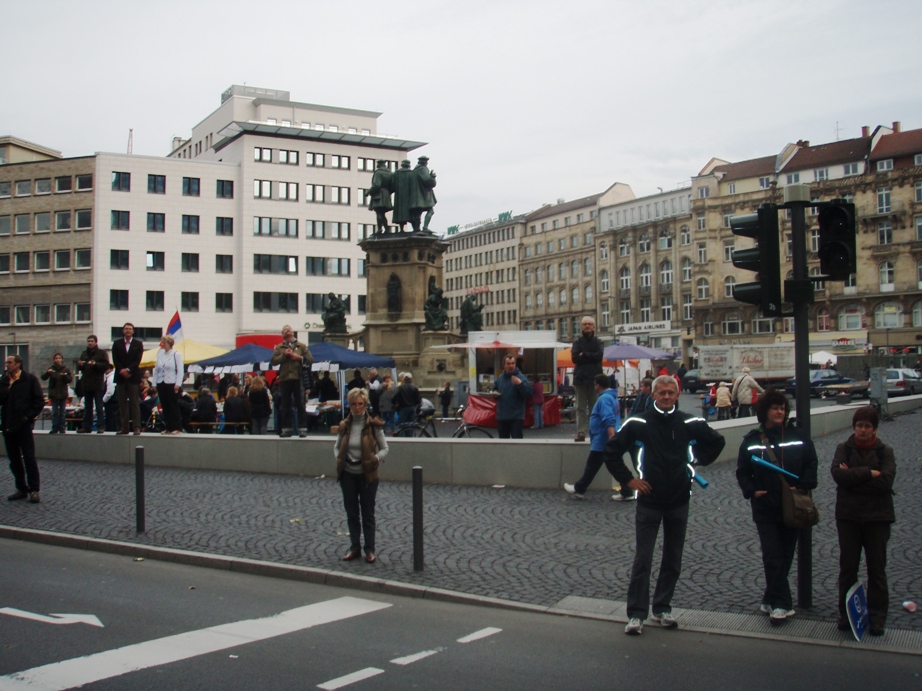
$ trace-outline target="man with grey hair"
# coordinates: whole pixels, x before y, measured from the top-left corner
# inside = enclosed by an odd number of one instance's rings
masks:
[[[628,624],[624,632],[632,636],[640,634],[651,607],[649,590],[655,544],[661,523],[663,527],[663,555],[652,603],[652,620],[667,628],[676,628],[678,623],[671,613],[671,601],[680,573],[688,516],[691,485],[695,465],[707,465],[715,461],[725,445],[724,437],[709,427],[706,420],[678,411],[678,385],[674,378],[665,374],[654,379],[652,391],[654,403],[651,409],[627,419],[616,436],[607,443],[603,453],[603,461],[621,485],[638,493],[635,522],[636,547],[627,599]],[[635,446],[639,447],[636,479],[622,458]]]
[[[579,442],[585,441],[591,412],[598,398],[598,394],[595,389],[595,378],[598,374],[602,374],[603,346],[601,341],[595,334],[595,320],[590,316],[584,316],[581,321],[581,334],[574,343],[571,349],[571,355],[574,366],[573,382],[576,396],[576,413],[577,433],[573,440]]]

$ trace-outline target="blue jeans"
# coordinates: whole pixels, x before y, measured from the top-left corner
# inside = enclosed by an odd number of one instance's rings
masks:
[[[533,414],[534,418],[533,425],[533,429],[540,429],[544,427],[543,416],[543,403],[537,403],[533,405]]]
[[[56,432],[65,433],[66,404],[66,399],[51,399],[52,415],[52,432]]]
[[[663,555],[652,603],[652,611],[657,614],[671,612],[671,601],[681,570],[681,564],[688,519],[689,505],[667,510],[648,507],[638,501],[635,518],[636,548],[627,599],[627,614],[629,618],[647,619],[650,607],[649,589],[655,545],[661,522],[663,526]]]
[[[415,421],[417,408],[414,406],[406,406],[400,408],[397,412],[397,417],[396,424],[399,425]],[[405,432],[405,436],[412,436],[410,431]]]
[[[105,416],[103,398],[105,391],[97,391],[95,392],[87,392],[84,397],[84,409],[83,428],[85,432],[92,432],[93,422],[94,405],[95,405],[96,421],[97,430],[105,430]]]

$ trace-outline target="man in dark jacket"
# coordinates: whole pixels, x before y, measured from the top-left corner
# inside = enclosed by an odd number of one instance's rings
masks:
[[[134,328],[132,323],[126,323],[123,327],[123,338],[115,340],[112,347],[112,360],[115,370],[116,395],[118,400],[120,423],[118,434],[124,435],[133,430],[136,435],[141,433],[141,429],[139,388],[141,379],[141,370],[140,365],[144,350],[143,343],[139,340],[133,338]]]
[[[416,412],[422,401],[420,393],[418,389],[413,383],[411,373],[407,372],[403,374],[403,382],[398,387],[393,399],[393,406],[397,411],[397,425],[412,422],[416,419]],[[406,435],[410,436],[411,432],[407,430]]]
[[[649,587],[655,542],[662,522],[664,537],[662,562],[652,602],[652,619],[665,628],[675,628],[679,625],[671,613],[671,601],[680,572],[688,517],[691,482],[695,465],[707,465],[715,461],[725,445],[724,438],[708,426],[705,420],[680,412],[677,407],[678,389],[675,379],[669,376],[659,376],[653,382],[653,408],[642,414],[628,418],[616,436],[608,442],[603,453],[603,461],[623,487],[638,492],[635,522],[636,548],[627,598],[627,614],[630,620],[624,631],[630,635],[640,635],[650,607]],[[638,478],[634,477],[622,459],[634,446],[638,446]]]
[[[34,420],[43,410],[45,401],[39,379],[22,369],[23,359],[17,354],[5,357],[5,374],[0,380],[0,415],[3,436],[17,491],[7,497],[11,501],[28,498],[31,503],[40,503],[40,476],[35,454],[35,449],[32,431]]]
[[[104,396],[106,389],[105,375],[109,367],[109,358],[105,351],[98,348],[98,338],[94,335],[90,335],[87,339],[87,349],[83,351],[78,360],[77,365],[80,372],[84,399],[84,413],[83,424],[78,433],[92,433],[94,406],[96,413],[97,432],[101,434],[105,432]]]
[[[603,345],[600,339],[595,336],[595,321],[591,316],[582,317],[581,326],[581,335],[574,343],[571,349],[571,355],[574,366],[573,384],[576,396],[576,413],[577,433],[573,440],[580,442],[585,441],[591,412],[598,398],[594,385],[596,376],[602,373]]]
[[[69,395],[68,385],[74,379],[70,369],[65,366],[62,353],[54,353],[53,364],[41,376],[42,381],[49,381],[49,397],[52,408],[52,427],[50,434],[65,433],[66,406]]]
[[[652,408],[653,404],[652,391],[652,380],[648,379],[644,379],[641,383],[640,393],[638,393],[635,399],[630,412],[631,415],[639,415]]]
[[[503,360],[503,372],[494,383],[493,392],[497,400],[496,414],[498,435],[500,439],[523,439],[523,431],[526,403],[532,394],[533,389],[527,378],[518,367],[515,355],[506,355]]]

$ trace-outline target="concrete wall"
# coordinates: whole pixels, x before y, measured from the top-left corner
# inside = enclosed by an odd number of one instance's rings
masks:
[[[153,466],[317,476],[334,474],[333,437],[279,439],[273,436],[169,435],[118,436],[112,435],[59,435],[35,434],[36,450],[39,459],[72,460],[130,464],[134,462],[135,447],[144,446],[145,464]],[[390,454],[379,470],[383,480],[410,481],[413,466],[422,466],[426,483],[478,485],[504,485],[535,488],[560,488],[564,482],[573,482],[581,476],[589,448],[588,444],[576,444],[568,440],[511,441],[505,440],[389,439]],[[853,410],[864,403],[856,403],[846,406],[832,406],[812,411],[812,433],[817,437],[850,427]],[[736,458],[742,438],[754,426],[755,418],[712,423],[728,441],[719,461],[731,461]],[[895,413],[922,407],[922,395],[890,400],[890,412]],[[590,489],[610,489],[612,477],[602,469]]]

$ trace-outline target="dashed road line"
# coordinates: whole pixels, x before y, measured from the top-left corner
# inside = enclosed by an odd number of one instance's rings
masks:
[[[378,675],[385,671],[378,668],[370,667],[358,671],[318,685],[318,688],[330,691],[342,688],[349,685]]]
[[[468,643],[493,635],[502,631],[502,629],[493,627],[488,627],[456,640],[459,643]]]
[[[421,660],[445,650],[444,646],[435,649],[424,651],[410,655],[390,660],[391,664],[402,665],[408,665],[420,660]]]

